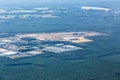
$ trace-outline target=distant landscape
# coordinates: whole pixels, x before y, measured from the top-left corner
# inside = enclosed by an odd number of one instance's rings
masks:
[[[11,1],[5,0],[0,0],[0,80],[120,80],[120,22],[120,0],[59,0],[61,1],[55,0],[27,0],[23,1],[9,0]]]

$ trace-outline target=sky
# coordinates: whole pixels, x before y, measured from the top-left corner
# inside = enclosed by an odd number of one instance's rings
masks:
[[[56,2],[62,2],[71,1],[69,0],[0,0],[0,4],[16,4],[29,3],[29,4],[32,3],[30,4],[39,3],[43,3]]]
[[[120,2],[120,0],[0,0],[0,6],[13,5],[34,5],[41,4],[45,3],[43,4],[51,3],[58,4],[65,3],[63,4],[68,3],[66,4],[73,3],[87,3],[85,4],[89,3],[87,4],[91,3],[98,2],[98,3],[101,2],[105,3],[103,2],[112,2],[110,3],[118,1]]]
[[[45,4],[49,4],[47,3],[51,4],[50,3],[58,4],[65,3],[63,4],[68,3],[76,3],[84,0],[0,0],[0,6],[11,6],[16,5],[14,6],[19,5],[32,5]]]
[[[70,0],[0,0],[0,6],[7,6],[20,5],[33,5],[42,4],[45,3],[43,4],[52,3],[63,3],[70,2]],[[78,0],[73,0],[76,1]]]

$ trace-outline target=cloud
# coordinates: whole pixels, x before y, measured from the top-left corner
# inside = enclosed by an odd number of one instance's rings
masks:
[[[11,19],[16,17],[16,15],[0,15],[0,19]]]
[[[0,14],[6,13],[10,13],[8,14],[13,13],[33,13],[38,11],[36,10],[28,9],[30,10],[26,9],[12,9],[12,10],[0,9]]]
[[[54,16],[53,14],[24,14],[22,15],[18,15],[18,17],[22,19],[33,18],[58,18],[58,16]]]
[[[81,9],[84,10],[95,10],[108,11],[112,9],[100,7],[92,7],[86,6],[82,6]]]
[[[6,13],[6,10],[4,9],[0,9],[0,13]]]
[[[58,16],[55,16],[51,14],[45,14],[40,16],[43,18],[58,18]]]
[[[49,7],[40,7],[38,8],[33,8],[36,10],[44,11],[45,10],[49,10]]]
[[[30,9],[26,9],[22,8],[18,7],[20,8],[1,8],[0,11],[0,19],[2,20],[6,20],[16,18],[26,19],[31,18],[58,18],[58,16],[54,15],[54,11],[50,9],[48,8],[50,7],[39,7]],[[40,14],[37,13],[38,11],[39,13]],[[1,20],[0,22],[2,22]]]
[[[13,10],[9,12],[7,13],[33,13],[38,11],[35,10]]]
[[[22,15],[18,15],[18,17],[22,19],[33,18],[40,18],[42,16],[38,14],[24,14]]]
[[[18,15],[18,17],[24,19],[32,17],[34,17],[30,14],[25,14],[23,15]]]
[[[38,7],[40,8],[29,9],[25,9],[19,8],[11,9],[7,8],[9,9],[4,8],[6,9],[2,8],[0,10],[0,14],[9,13],[7,14],[18,13],[34,13],[38,12],[45,13],[54,13],[54,11],[49,9],[48,7]]]
[[[4,22],[2,21],[5,20],[16,18],[26,19],[31,18],[59,18],[59,16],[56,16],[52,14],[22,14],[20,15],[0,15],[0,22]]]

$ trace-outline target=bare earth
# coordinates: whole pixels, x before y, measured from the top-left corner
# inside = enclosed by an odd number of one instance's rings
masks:
[[[27,57],[39,54],[43,54],[45,50],[46,51],[56,53],[61,53],[67,51],[71,51],[79,49],[83,49],[80,47],[79,47],[71,45],[60,43],[61,44],[49,45],[50,44],[45,45],[41,45],[37,46],[39,45],[30,46],[29,44],[27,45],[23,45],[19,46],[15,44],[17,43],[24,44],[24,43],[26,44],[30,42],[31,41],[26,41],[22,39],[25,38],[33,38],[37,40],[34,42],[49,41],[57,41],[70,42],[76,44],[86,42],[90,42],[94,41],[85,37],[106,35],[107,34],[97,32],[93,32],[93,31],[91,32],[67,32],[51,33],[40,33],[34,34],[36,33],[30,34],[18,34],[14,36],[2,38],[0,38],[0,56],[7,57],[11,58],[12,59],[24,57]],[[43,47],[43,49],[39,48],[42,47]],[[26,52],[21,52],[21,51],[25,51]]]

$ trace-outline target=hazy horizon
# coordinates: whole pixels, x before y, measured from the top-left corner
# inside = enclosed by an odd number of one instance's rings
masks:
[[[28,6],[26,5],[30,6],[31,4],[31,6],[36,5],[48,4],[52,4],[50,3],[55,4],[71,4],[69,3],[76,4],[82,4],[95,3],[100,3],[98,2],[102,3],[111,2],[112,5],[112,2],[115,2],[119,4],[120,0],[98,0],[100,1],[92,0],[59,0],[61,1],[55,0],[51,0],[53,1],[47,0],[38,0],[40,1],[36,0],[27,0],[23,1],[17,0],[18,1],[14,0],[9,0],[11,1],[5,0],[0,0],[0,6],[17,6],[15,5],[21,6],[19,5]]]

